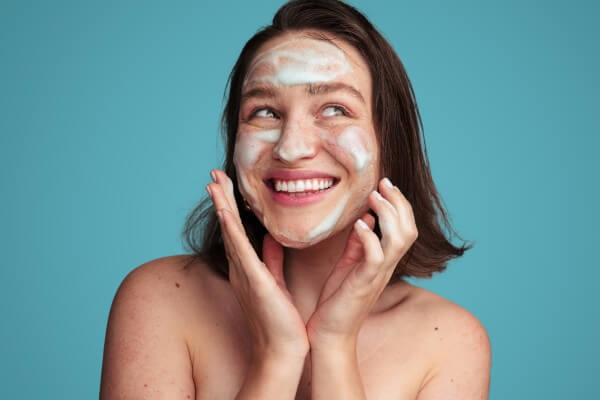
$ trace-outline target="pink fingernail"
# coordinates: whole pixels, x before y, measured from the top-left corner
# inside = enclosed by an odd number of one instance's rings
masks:
[[[369,228],[367,224],[361,219],[358,219],[356,222],[357,225],[362,229],[368,230]]]
[[[391,181],[386,177],[383,180],[384,186],[385,184],[388,188],[392,188],[394,187]]]
[[[217,180],[216,174],[214,170],[211,170],[210,174],[212,179],[216,184]]]
[[[208,193],[211,199],[212,199],[212,193],[209,185],[206,185],[206,190]]]
[[[384,199],[380,193],[376,191],[374,191],[375,196],[378,200],[383,201]]]

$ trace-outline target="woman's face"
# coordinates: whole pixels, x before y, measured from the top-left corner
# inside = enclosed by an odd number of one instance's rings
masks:
[[[240,191],[254,212],[274,238],[285,246],[299,248],[307,247],[325,239],[349,226],[366,211],[367,196],[376,186],[379,176],[379,149],[372,120],[371,99],[371,77],[366,62],[353,47],[339,40],[327,41],[307,37],[305,33],[297,32],[283,35],[264,44],[256,53],[244,81],[234,156]]]

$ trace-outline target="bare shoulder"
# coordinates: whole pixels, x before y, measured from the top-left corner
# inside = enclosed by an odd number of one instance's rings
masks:
[[[431,367],[422,384],[418,399],[424,400],[443,397],[447,399],[487,399],[489,388],[491,361],[491,344],[485,328],[476,316],[463,307],[428,290],[410,284],[410,303],[411,313],[418,321],[419,330],[423,338],[425,347],[431,360]]]
[[[190,316],[195,315],[196,305],[201,304],[204,297],[202,290],[202,274],[208,275],[207,269],[199,268],[183,268],[189,256],[181,255],[156,259],[139,266],[127,275],[119,287],[112,304],[107,327],[102,374],[101,399],[121,398],[118,396],[141,396],[147,398],[158,398],[162,396],[194,397],[193,369],[188,344],[188,324]]]

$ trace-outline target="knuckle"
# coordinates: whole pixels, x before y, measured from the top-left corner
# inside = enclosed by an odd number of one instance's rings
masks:
[[[394,241],[396,242],[392,242],[389,247],[390,248],[390,252],[394,255],[397,255],[402,252],[402,251],[404,247],[403,243],[400,241]]]
[[[408,237],[411,241],[411,243],[417,240],[418,236],[418,228],[417,230],[416,226],[412,226],[408,233]]]
[[[372,264],[378,266],[382,264],[384,260],[384,256],[382,252],[376,251],[374,252],[372,252],[369,257],[369,264]]]

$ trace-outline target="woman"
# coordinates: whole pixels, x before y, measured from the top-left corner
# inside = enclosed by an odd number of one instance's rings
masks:
[[[407,276],[424,277],[443,270],[449,259],[462,255],[469,246],[455,247],[444,236],[438,220],[450,228],[431,179],[425,151],[421,144],[419,115],[408,78],[392,48],[356,9],[337,1],[290,1],[277,12],[271,25],[250,38],[232,71],[228,101],[223,118],[228,145],[224,170],[211,171],[213,181],[207,188],[213,207],[200,206],[190,215],[185,231],[195,254],[162,258],[140,266],[124,280],[113,302],[106,339],[100,398],[294,399],[487,399],[490,368],[490,345],[484,328],[472,314],[453,303],[401,279]],[[198,226],[205,232],[201,245],[195,240]]]

